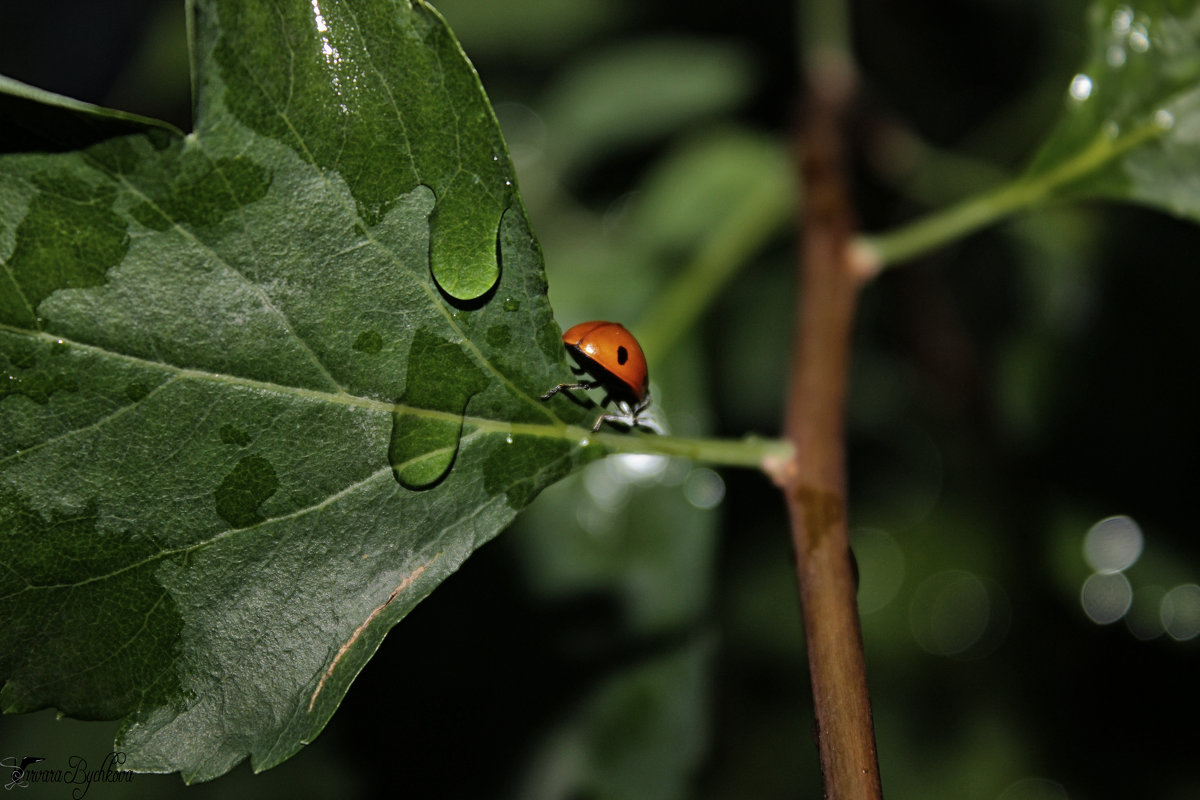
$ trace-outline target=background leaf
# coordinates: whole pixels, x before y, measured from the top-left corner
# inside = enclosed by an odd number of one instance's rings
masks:
[[[1200,167],[1200,4],[1170,0],[1140,0],[1136,3],[1102,0],[1091,4],[1087,12],[1088,54],[1083,67],[1070,79],[1067,110],[1030,168],[1031,177],[1078,169],[1083,178],[1070,183],[1068,191],[1071,195],[1101,196],[1138,202],[1193,219],[1200,219],[1200,182],[1195,178]]]
[[[13,153],[0,159],[0,360],[7,377],[0,394],[0,589],[2,706],[8,713],[52,706],[79,718],[126,718],[116,746],[129,754],[127,769],[182,772],[186,780],[212,779],[250,754],[257,770],[285,760],[320,731],[386,631],[547,485],[587,458],[563,440],[559,411],[576,420],[585,413],[569,404],[543,405],[536,397],[565,374],[562,349],[546,298],[540,255],[512,186],[511,166],[476,75],[440,18],[425,6],[388,2],[299,4],[216,0],[194,4],[197,129],[189,135],[4,83],[9,103],[42,103],[46,119],[77,118],[99,130],[82,151]]]

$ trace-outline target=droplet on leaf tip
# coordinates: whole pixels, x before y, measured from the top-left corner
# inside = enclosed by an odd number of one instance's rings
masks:
[[[416,491],[433,488],[449,473],[458,451],[463,419],[451,420],[423,416],[413,412],[396,410],[393,414],[393,423],[388,452],[388,458],[395,478],[401,486]]]

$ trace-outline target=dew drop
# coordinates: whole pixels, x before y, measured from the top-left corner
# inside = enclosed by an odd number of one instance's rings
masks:
[[[583,437],[579,443],[581,447],[587,447],[590,443],[589,437]]]
[[[514,441],[513,437],[511,433],[509,433],[506,437],[506,443],[511,445]]]
[[[1069,87],[1069,93],[1072,99],[1079,101],[1083,101],[1089,98],[1093,89],[1093,81],[1088,75],[1080,73],[1075,75],[1072,80]]]
[[[521,306],[521,302],[514,298],[508,297],[503,302],[503,310],[506,312],[515,312],[520,310]]]
[[[1174,126],[1175,120],[1173,113],[1165,109],[1160,109],[1155,112],[1154,119],[1155,124],[1161,129],[1168,130]]]

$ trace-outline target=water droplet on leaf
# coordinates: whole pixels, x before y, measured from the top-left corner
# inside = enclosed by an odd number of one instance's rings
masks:
[[[383,340],[379,333],[373,330],[368,330],[359,334],[353,345],[354,350],[370,354],[378,354],[383,348]]]
[[[394,412],[388,459],[398,483],[407,488],[416,490],[432,488],[449,473],[458,451],[466,406],[472,396],[487,387],[488,379],[475,362],[460,346],[426,329],[418,329],[409,348],[406,391],[401,405]]]
[[[243,528],[261,522],[263,518],[259,510],[260,506],[276,493],[279,487],[278,477],[270,461],[258,455],[250,455],[239,460],[214,491],[214,500],[217,514],[233,528]]]
[[[388,452],[388,458],[396,481],[407,489],[420,490],[431,488],[448,474],[457,454],[462,427],[462,416],[455,419],[432,418],[417,412],[398,410],[393,413],[393,423]]]
[[[432,277],[439,289],[452,301],[468,302],[480,300],[495,287],[500,277],[498,231],[504,215],[502,210],[489,208],[487,204],[459,194],[444,200],[439,197],[430,216],[430,268]]]

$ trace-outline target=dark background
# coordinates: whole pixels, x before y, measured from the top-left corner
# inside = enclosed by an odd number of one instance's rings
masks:
[[[1200,581],[1194,495],[1198,430],[1193,376],[1200,339],[1192,314],[1200,288],[1195,225],[1143,209],[1091,203],[1040,209],[960,241],[885,275],[865,292],[858,326],[850,420],[851,507],[863,576],[864,627],[885,791],[889,798],[1200,798],[1200,650],[1154,627],[1164,592]],[[700,640],[708,672],[707,728],[684,797],[819,797],[819,777],[785,515],[775,490],[755,471],[723,471],[724,500],[702,518],[711,549],[694,580],[705,589],[688,625],[639,629],[616,590],[600,581],[549,595],[530,586],[528,550],[560,518],[563,536],[574,536],[587,489],[574,480],[479,554],[394,630],[319,740],[283,766],[254,778],[247,765],[188,794],[370,797],[623,796],[619,789],[564,762],[560,788],[530,789],[528,761],[581,702],[612,676]],[[854,124],[856,198],[864,230],[885,230],[1017,172],[1049,129],[1084,52],[1084,7],[1079,2],[938,2],[854,3],[854,40],[865,90]],[[794,12],[789,4],[517,2],[501,13],[486,0],[456,0],[439,5],[474,60],[514,148],[554,147],[549,105],[564,73],[634,42],[684,38],[727,46],[748,69],[738,91],[665,127],[587,151],[567,168],[535,155],[516,162],[536,230],[544,242],[555,309],[590,318],[588,278],[572,272],[579,228],[605,225],[646,173],[698,130],[754,130],[785,144],[798,106]],[[182,3],[151,1],[0,3],[0,73],[65,95],[190,125]],[[779,431],[790,322],[791,241],[783,230],[712,306],[660,375],[668,394],[686,395],[696,425],[717,436]],[[1143,626],[1092,623],[1081,607],[1084,536],[1095,521],[1128,514],[1145,534],[1143,556],[1126,572]],[[0,755],[46,748],[103,758],[116,724],[57,721],[46,713],[0,720]],[[678,488],[638,485],[619,510],[626,536],[643,546],[659,529],[640,508],[677,502]],[[177,777],[138,776],[130,786],[93,786],[93,798],[168,796],[184,791]],[[607,313],[639,314],[654,286],[633,279],[604,291]],[[637,729],[616,728],[605,735],[645,755],[649,772],[670,746],[639,743]]]

